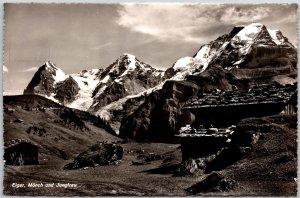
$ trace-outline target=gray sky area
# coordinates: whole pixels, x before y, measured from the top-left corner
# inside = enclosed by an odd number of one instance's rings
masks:
[[[253,22],[262,23],[270,29],[280,29],[293,45],[297,44],[296,30],[297,26],[297,4],[254,4],[250,5],[244,4],[181,4],[177,3],[167,4],[139,4],[129,3],[127,4],[4,4],[4,63],[3,70],[4,80],[3,84],[4,94],[21,94],[33,76],[38,67],[44,64],[47,60],[51,60],[66,73],[78,73],[84,69],[103,68],[108,66],[124,53],[131,53],[141,60],[157,68],[169,68],[178,58],[194,55],[201,45],[207,43],[221,35],[227,33],[236,25],[246,25]]]

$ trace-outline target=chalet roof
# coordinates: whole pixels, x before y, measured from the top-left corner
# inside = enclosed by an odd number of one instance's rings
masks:
[[[187,127],[183,127],[179,130],[179,134],[177,134],[174,136],[181,137],[220,137],[227,137],[233,133],[236,126],[234,125],[231,126],[226,128],[204,128],[200,127],[198,128],[194,128],[189,125],[185,126]]]
[[[287,103],[290,99],[293,94],[297,91],[297,84],[290,85],[270,84],[259,84],[261,85],[256,85],[252,88],[248,90],[225,90],[227,91],[216,90],[209,92],[203,93],[200,97],[192,99],[192,101],[184,106],[185,109],[196,108],[220,106],[225,106],[247,104],[272,103]]]
[[[9,141],[4,144],[4,149],[13,147],[21,143],[26,143],[30,144],[34,146],[37,146],[38,148],[38,145],[33,143],[28,140],[22,139],[13,139]]]

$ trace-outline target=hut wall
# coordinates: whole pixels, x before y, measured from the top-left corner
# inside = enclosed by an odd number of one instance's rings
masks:
[[[215,153],[224,147],[226,143],[227,138],[223,136],[222,137],[208,136],[204,136],[202,137],[184,137],[180,138],[181,142],[182,160],[183,161],[184,161],[190,158],[194,159],[204,157]]]
[[[38,147],[34,145],[28,143],[24,143],[24,142],[5,149],[4,158],[6,160],[6,164],[9,165],[20,165],[18,166],[27,165],[36,165],[39,163],[38,160]]]
[[[223,106],[213,106],[199,107],[187,108],[184,110],[189,111],[195,115],[196,119],[195,124],[197,125],[201,124],[207,126],[213,125],[215,127],[226,127],[237,123],[241,119],[249,117],[261,117],[265,116],[278,114],[284,109],[285,105],[283,102],[273,102],[269,103],[262,103],[246,104],[242,104]]]

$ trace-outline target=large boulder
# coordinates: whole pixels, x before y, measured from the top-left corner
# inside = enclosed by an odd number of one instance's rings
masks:
[[[99,165],[109,165],[115,163],[120,160],[122,159],[124,150],[121,146],[114,143],[98,143],[89,148],[88,150],[83,152],[76,157],[72,163],[67,164],[64,168],[67,169],[78,169],[86,167],[93,167]]]

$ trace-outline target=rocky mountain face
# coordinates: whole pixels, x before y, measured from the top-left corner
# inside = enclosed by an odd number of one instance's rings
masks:
[[[295,48],[281,32],[277,30],[270,30],[261,24],[254,23],[247,26],[240,26],[234,27],[230,33],[222,36],[211,42],[200,47],[199,51],[192,57],[185,57],[177,60],[173,66],[166,70],[164,77],[170,80],[165,83],[162,89],[148,96],[144,103],[135,110],[133,114],[123,119],[120,129],[120,136],[124,137],[128,137],[139,140],[162,141],[169,141],[173,136],[180,126],[180,120],[190,119],[181,114],[181,110],[182,105],[193,97],[207,91],[215,89],[226,90],[230,90],[234,87],[240,89],[249,89],[253,83],[268,82],[276,81],[280,83],[292,83],[296,81],[296,73],[297,53]]]
[[[172,140],[176,126],[177,122],[176,118],[180,115],[180,108],[183,103],[189,98],[195,94],[197,90],[197,85],[186,81],[166,81],[162,89],[152,93],[146,98],[145,102],[136,109],[133,114],[122,120],[120,131],[120,136],[125,138],[126,137],[132,138],[140,141],[151,140],[151,141]]]
[[[56,93],[55,98],[59,101],[60,101],[64,104],[68,103],[75,100],[75,96],[78,94],[79,88],[79,87],[76,81],[70,76],[68,78],[63,81],[57,83],[56,88]]]
[[[56,86],[61,82],[67,79],[68,77],[65,73],[54,64],[52,62],[48,61],[42,66],[41,66],[35,74],[30,82],[24,91],[24,94],[35,94],[42,95],[48,97],[52,97],[55,99],[53,96],[56,94]],[[78,88],[78,86],[75,81],[73,85],[76,90],[76,85]],[[59,87],[62,87],[59,89],[63,89],[61,84]]]

